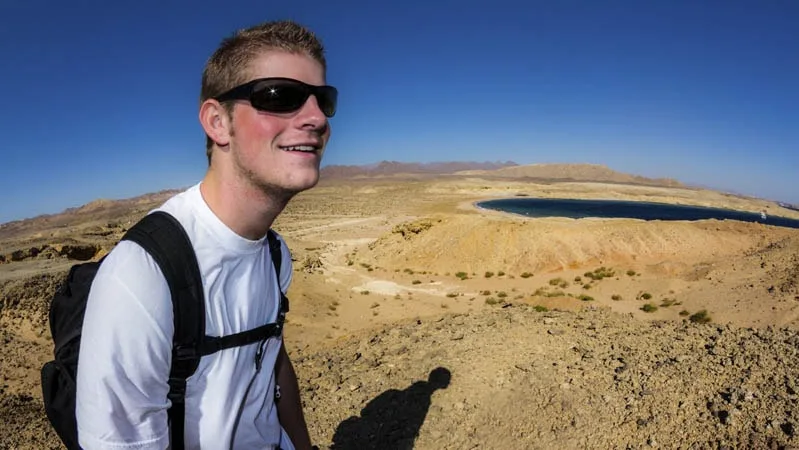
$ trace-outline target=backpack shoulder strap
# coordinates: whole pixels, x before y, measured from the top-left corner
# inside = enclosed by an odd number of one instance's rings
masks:
[[[196,371],[200,361],[200,356],[196,350],[205,335],[205,313],[203,287],[199,267],[191,241],[179,221],[171,215],[162,211],[156,211],[147,215],[130,229],[122,239],[134,241],[141,246],[152,256],[159,266],[171,290],[175,332],[173,338],[172,363],[169,378],[169,390],[168,398],[173,402],[168,414],[172,430],[172,449],[183,449],[186,379]]]
[[[281,311],[279,319],[284,319],[289,309],[289,302],[280,285],[281,271],[282,257],[281,244],[277,237],[276,233],[270,228],[267,235],[268,242],[278,285],[281,298],[281,303],[280,307]]]

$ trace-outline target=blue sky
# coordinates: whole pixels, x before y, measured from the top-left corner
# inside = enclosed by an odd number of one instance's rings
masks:
[[[606,164],[615,170],[667,178],[799,204],[799,2],[791,0],[755,1],[468,1],[383,2],[363,1],[176,1],[0,0],[1,99],[0,222],[60,211],[99,198],[121,198],[196,183],[205,172],[204,137],[196,116],[202,66],[222,38],[236,30],[264,20],[292,18],[317,31],[328,50],[328,81],[340,89],[339,111],[332,121],[333,133],[323,164],[363,164],[381,161],[451,161],[580,162]]]

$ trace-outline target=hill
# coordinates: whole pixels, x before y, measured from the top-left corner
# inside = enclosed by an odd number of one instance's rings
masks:
[[[547,179],[563,181],[587,181],[638,184],[671,187],[683,187],[679,181],[666,178],[649,178],[616,171],[604,165],[584,164],[532,164],[526,165],[499,168],[494,170],[468,170],[456,172],[456,175],[477,176],[484,176],[523,179]]]

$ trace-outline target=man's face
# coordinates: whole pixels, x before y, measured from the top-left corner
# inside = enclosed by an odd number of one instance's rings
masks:
[[[274,113],[255,110],[248,101],[237,102],[233,110],[230,149],[235,168],[249,183],[267,193],[290,196],[315,186],[319,178],[319,170],[324,148],[330,136],[330,127],[326,117],[319,108],[316,97],[311,96],[299,110],[289,113]],[[247,81],[258,78],[275,77],[291,78],[313,85],[325,85],[324,69],[316,60],[308,56],[277,51],[269,51],[253,61],[250,66]],[[312,145],[318,148],[312,152],[291,150],[290,146]]]

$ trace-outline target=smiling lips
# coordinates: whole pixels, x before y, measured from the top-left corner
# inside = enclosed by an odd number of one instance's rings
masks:
[[[285,151],[302,152],[315,152],[319,150],[320,146],[313,144],[300,144],[302,145],[282,146],[280,148]]]

